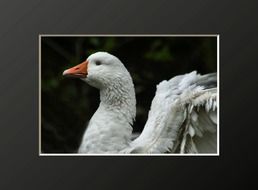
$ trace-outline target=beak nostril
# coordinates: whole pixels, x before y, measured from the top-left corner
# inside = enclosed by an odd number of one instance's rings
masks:
[[[84,62],[80,64],[70,68],[64,71],[63,74],[65,76],[69,76],[79,78],[86,78],[87,74],[87,63],[85,64]]]

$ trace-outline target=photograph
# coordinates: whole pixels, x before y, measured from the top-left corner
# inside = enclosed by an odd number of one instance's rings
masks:
[[[123,156],[201,156],[210,155],[219,156],[219,34],[179,35],[98,35],[40,34],[39,39],[39,156],[89,156],[93,155],[100,156],[116,155]]]
[[[2,0],[0,8],[0,41],[1,73],[0,88],[1,94],[0,109],[1,171],[0,190],[32,189],[39,190],[69,190],[85,189],[123,190],[182,189],[221,189],[228,187],[235,189],[248,189],[256,179],[256,175],[252,175],[256,170],[256,125],[252,124],[256,117],[258,100],[257,85],[258,42],[257,1],[134,1],[111,0],[107,1],[44,1],[40,0],[18,1]]]

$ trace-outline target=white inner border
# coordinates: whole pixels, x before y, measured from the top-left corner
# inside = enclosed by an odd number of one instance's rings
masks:
[[[125,34],[88,34],[90,35],[84,34],[41,34],[38,36],[39,44],[39,156],[219,156],[220,154],[220,111],[219,107],[220,103],[220,96],[219,98],[220,92],[220,73],[219,75],[220,70],[219,66],[220,62],[220,35],[218,34],[181,34],[177,35],[161,34],[145,35],[147,34],[135,34],[131,35]],[[217,37],[217,91],[217,96],[218,94],[217,101],[217,153],[201,154],[146,154],[95,154],[63,153],[41,153],[41,37]]]

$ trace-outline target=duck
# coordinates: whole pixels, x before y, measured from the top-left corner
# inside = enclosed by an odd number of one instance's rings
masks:
[[[173,77],[169,80],[164,80],[159,83],[148,114],[148,118],[143,130],[139,136],[133,139],[133,125],[136,115],[136,98],[133,80],[127,69],[120,59],[113,55],[107,52],[97,52],[92,54],[85,60],[81,63],[64,71],[62,76],[78,78],[89,85],[99,90],[100,98],[100,102],[98,108],[91,118],[83,135],[78,151],[79,154],[218,154],[217,113],[217,73],[210,73],[203,75],[199,74],[195,71]]]

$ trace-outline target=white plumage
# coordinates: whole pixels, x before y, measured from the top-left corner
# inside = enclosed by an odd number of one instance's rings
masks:
[[[168,81],[163,81],[157,85],[157,90],[150,109],[148,119],[144,128],[139,137],[132,141],[132,126],[136,113],[136,103],[134,87],[132,79],[129,73],[120,60],[114,56],[105,52],[98,52],[88,57],[88,59],[79,65],[64,71],[64,75],[79,77],[90,85],[99,89],[100,93],[100,103],[98,108],[92,117],[85,132],[80,146],[78,152],[81,153],[99,154],[112,153],[141,153],[145,154],[162,153],[217,153],[217,81],[216,74],[199,75],[194,71],[187,74],[174,77]]]

